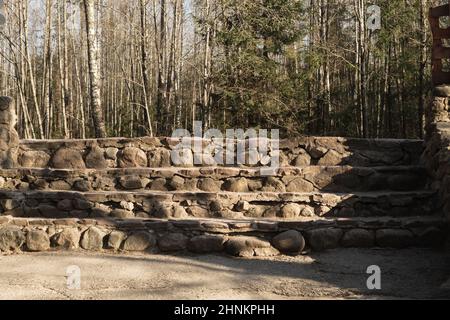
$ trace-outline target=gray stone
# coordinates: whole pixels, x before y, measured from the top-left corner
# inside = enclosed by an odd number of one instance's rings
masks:
[[[170,155],[170,151],[166,149],[157,149],[159,150],[150,151],[148,154],[148,163],[149,167],[154,168],[170,167],[171,166]]]
[[[67,228],[62,231],[54,236],[54,240],[53,242],[55,246],[66,249],[75,249],[79,248],[80,236],[80,232],[75,228]]]
[[[286,190],[285,185],[278,179],[274,177],[269,177],[267,178],[266,178],[262,191],[269,192],[285,192]],[[248,189],[248,184],[247,186],[247,191]]]
[[[396,229],[382,229],[376,231],[376,242],[380,247],[403,248],[410,246],[414,244],[414,237],[412,233],[408,230]]]
[[[339,154],[337,151],[333,150],[329,150],[318,162],[318,165],[323,166],[333,166],[342,165],[343,159],[343,155]]]
[[[130,211],[122,209],[115,209],[111,211],[110,215],[115,218],[125,219],[134,218],[135,216],[133,212],[134,211]]]
[[[44,151],[34,150],[24,152],[19,159],[19,163],[22,167],[27,168],[46,168],[48,165],[50,160],[50,156]]]
[[[178,251],[182,251],[186,249],[187,245],[189,239],[184,234],[180,233],[169,233],[159,238],[158,243],[159,249],[164,252]]]
[[[110,249],[118,250],[120,249],[123,242],[126,237],[126,235],[124,232],[118,231],[113,231],[108,235],[107,248]]]
[[[9,250],[15,251],[20,249],[24,243],[25,241],[25,236],[24,234],[19,227],[12,226],[8,226],[0,229],[0,251],[11,251]]]
[[[179,219],[182,218],[186,218],[188,217],[188,213],[186,211],[184,207],[178,205],[174,205],[172,209],[172,214],[173,218]]]
[[[40,204],[38,207],[38,209],[41,215],[42,216],[46,218],[63,218],[68,216],[67,212],[60,210],[57,208],[51,205],[45,204]]]
[[[160,178],[153,180],[150,184],[150,190],[159,191],[168,191],[166,185],[167,182],[166,179],[162,178]]]
[[[107,149],[106,147],[105,153],[106,159],[116,161],[117,159],[117,155],[119,151],[118,148],[112,147],[108,147]]]
[[[102,149],[97,146],[93,146],[90,151],[86,157],[86,167],[88,168],[103,169],[108,168],[108,164],[105,157],[105,150]]]
[[[272,247],[267,247],[269,248],[255,248],[254,251],[254,255],[257,257],[271,257],[280,255],[280,253],[276,248]]]
[[[369,230],[363,229],[351,229],[345,233],[341,241],[342,246],[347,247],[356,247],[369,248],[375,246],[375,236],[374,232]]]
[[[222,252],[224,249],[224,245],[227,240],[226,236],[216,235],[202,235],[191,238],[188,244],[188,249],[195,253],[207,253]]]
[[[60,191],[67,191],[71,190],[71,185],[67,182],[63,180],[55,180],[57,181],[52,181],[50,184],[50,189]]]
[[[293,219],[298,218],[301,214],[303,207],[295,203],[290,203],[286,205],[281,209],[281,216],[286,219]]]
[[[247,179],[243,178],[231,178],[233,179],[228,179],[225,183],[224,187],[226,191],[232,192],[241,193],[249,192],[248,183],[247,184]]]
[[[95,227],[91,227],[85,231],[82,236],[81,243],[81,247],[86,250],[94,251],[98,251],[102,249],[103,247],[103,238],[105,237],[105,233],[101,230]]]
[[[272,245],[280,251],[284,253],[293,254],[301,254],[305,247],[305,240],[300,232],[294,230],[290,230],[282,233],[276,236],[272,240]]]
[[[86,167],[80,151],[75,149],[67,148],[63,147],[56,151],[57,152],[53,155],[52,162],[52,166],[57,169],[83,169]]]
[[[74,183],[73,187],[76,191],[87,192],[91,190],[91,185],[89,181],[83,180],[76,180]]]
[[[27,233],[26,240],[26,245],[28,250],[30,251],[39,252],[46,251],[50,249],[50,240],[48,235],[45,231],[39,230],[31,230]]]
[[[309,246],[314,250],[319,251],[337,248],[343,235],[343,231],[341,229],[331,228],[323,228],[319,229],[312,230],[307,232],[307,238]]]
[[[156,241],[155,237],[151,234],[147,232],[137,232],[131,235],[125,240],[123,248],[126,251],[144,251],[155,246],[156,245]]]
[[[93,203],[90,202],[86,200],[82,199],[74,199],[73,202],[73,207],[78,210],[89,210],[93,207]]]
[[[147,186],[143,184],[143,181],[139,176],[135,175],[127,175],[129,176],[124,176],[119,179],[119,182],[122,187],[127,190],[134,190],[141,189],[146,187]]]
[[[316,189],[312,183],[301,178],[296,178],[288,183],[286,190],[288,192],[312,192]]]
[[[270,248],[271,246],[270,242],[254,237],[238,236],[236,237],[231,237],[227,242],[225,247],[227,253],[234,256],[243,257],[251,257],[255,255],[255,249],[260,248],[258,249],[265,248]]]
[[[221,189],[220,182],[217,181],[211,178],[203,178],[205,179],[201,179],[199,183],[199,189],[206,192],[219,192]]]
[[[119,153],[119,159],[118,161],[119,167],[123,168],[136,167],[147,167],[147,156],[143,150],[133,147],[126,147],[120,152]]]
[[[299,155],[298,155],[293,164],[297,167],[307,166],[311,165],[311,156],[305,152]]]
[[[169,184],[169,185],[172,189],[173,190],[183,190],[183,187],[185,183],[185,179],[179,176],[174,176],[171,180]]]
[[[57,205],[57,209],[60,210],[65,211],[69,211],[73,210],[73,207],[72,200],[68,199],[64,199],[64,200],[59,201]]]

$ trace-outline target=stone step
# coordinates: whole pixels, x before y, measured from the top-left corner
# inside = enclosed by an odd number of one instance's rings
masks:
[[[293,219],[300,217],[354,217],[358,216],[365,217],[390,216],[394,217],[417,216],[430,216],[438,213],[434,209],[435,193],[428,191],[398,192],[323,193],[321,192],[297,193],[258,192],[250,193],[220,192],[216,193],[198,192],[167,192],[149,191],[119,192],[29,191],[0,191],[0,207],[3,215],[31,217],[61,218],[74,217],[80,218],[109,216],[117,218],[149,217],[164,218],[223,218],[238,219],[242,218]]]
[[[286,167],[278,169],[273,176],[264,176],[259,169],[253,168],[246,169],[217,167],[199,168],[138,168],[116,169],[76,169],[72,170],[54,169],[24,169],[0,170],[0,188],[4,190],[17,190],[94,191],[113,191],[142,190],[165,191],[194,191],[217,192],[223,191],[238,192],[315,192],[319,191],[338,192],[379,191],[387,190],[400,191],[420,190],[425,188],[427,180],[427,173],[425,168],[417,166],[363,167],[337,166],[333,167],[319,166],[298,167]]]
[[[142,137],[130,139],[121,138],[90,140],[49,140],[21,141],[19,151],[19,163],[21,167],[66,169],[89,168],[103,169],[107,168],[193,166],[209,166],[215,163],[204,163],[200,154],[191,142],[191,148],[184,152],[185,157],[183,163],[174,163],[170,152],[180,143],[180,139]],[[302,166],[315,165],[328,166],[345,165],[374,167],[372,166],[411,165],[418,165],[424,148],[422,140],[392,140],[386,139],[376,140],[330,137],[302,137],[279,141],[279,148],[271,147],[273,151],[279,151],[280,166]],[[253,164],[248,161],[239,165],[237,163],[224,165],[228,167],[239,166],[250,167],[266,165],[268,155],[264,153],[260,154],[252,148],[251,154],[256,157],[257,163]],[[196,140],[207,147],[211,142],[206,140]],[[277,155],[273,152],[268,156]]]
[[[403,218],[370,218],[334,219],[314,218],[283,222],[254,220],[237,220],[199,219],[193,220],[121,219],[28,219],[5,216],[0,218],[0,252],[19,251],[49,251],[73,249],[82,249],[92,251],[121,252],[140,251],[152,253],[188,251],[199,254],[217,253],[224,252],[239,257],[272,256],[281,254],[298,255],[306,250],[318,251],[340,247],[378,247],[401,248],[412,246],[441,246],[445,243],[448,233],[448,223],[437,217]]]

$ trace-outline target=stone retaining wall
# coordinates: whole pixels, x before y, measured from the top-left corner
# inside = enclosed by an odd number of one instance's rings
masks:
[[[440,86],[435,88],[434,95],[431,105],[427,113],[427,139],[426,148],[423,156],[430,176],[431,176],[430,188],[439,194],[439,206],[446,217],[450,220],[450,127],[449,106],[450,86]]]
[[[422,167],[378,167],[374,168],[342,166],[328,167],[311,166],[307,167],[287,167],[276,170],[274,175],[268,177],[262,176],[260,170],[256,169],[225,168],[221,167],[213,168],[157,168],[109,169],[105,170],[97,169],[82,169],[68,170],[46,169],[24,169],[0,170],[0,190],[32,190],[79,191],[83,192],[92,191],[126,191],[147,190],[151,191],[246,192],[315,192],[319,191],[338,192],[397,191],[424,190],[427,180],[427,171]]]
[[[115,168],[148,167],[169,167],[174,166],[189,167],[194,165],[194,147],[185,151],[184,163],[180,164],[173,163],[170,153],[181,141],[176,139],[143,137],[130,139],[66,140],[21,141],[18,156],[20,167],[68,169],[75,169],[92,168],[96,169]],[[280,166],[304,166],[313,165],[332,166],[341,165],[364,166],[415,165],[419,164],[420,156],[423,151],[423,142],[416,140],[362,140],[358,139],[305,137],[280,141]],[[268,165],[259,161],[255,166]],[[209,145],[210,141],[202,140],[204,145]],[[203,166],[210,166],[215,164],[203,164]],[[260,155],[255,157],[260,160]]]
[[[7,191],[0,191],[0,215],[11,215],[16,217],[77,218],[95,218],[104,217],[127,218],[215,218],[232,219],[251,218],[274,219],[295,219],[303,217],[367,217],[387,216],[391,217],[424,216],[435,214],[434,205],[434,193],[421,191],[414,192],[347,194],[321,193],[292,193],[258,192],[250,193],[162,192],[71,192],[33,191],[29,192]]]
[[[223,221],[211,220],[119,220],[101,219],[97,220],[75,219],[21,219],[10,217],[0,217],[0,251],[4,253],[22,251],[74,250],[79,249],[92,251],[163,252],[189,251],[195,253],[208,253],[225,252],[232,255],[244,257],[259,256],[270,256],[282,254],[301,254],[306,247],[317,251],[339,247],[383,247],[402,248],[412,246],[439,246],[444,242],[448,227],[441,220],[420,218],[397,220],[393,221],[388,219],[319,220],[284,222]]]

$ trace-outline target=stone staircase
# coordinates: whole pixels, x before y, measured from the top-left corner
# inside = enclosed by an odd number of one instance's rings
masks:
[[[18,168],[0,170],[0,251],[24,250],[37,251],[62,249],[111,250],[165,252],[189,250],[196,253],[225,252],[237,256],[263,256],[281,254],[297,254],[306,249],[321,250],[338,247],[381,247],[436,246],[444,243],[447,233],[447,224],[437,204],[437,192],[430,190],[427,172],[421,161],[425,142],[416,140],[373,140],[320,137],[305,137],[280,141],[280,167],[270,176],[261,175],[262,164],[231,166],[195,164],[195,151],[189,149],[182,165],[174,165],[170,152],[180,143],[178,139],[162,138],[79,140],[21,141],[18,151]]]

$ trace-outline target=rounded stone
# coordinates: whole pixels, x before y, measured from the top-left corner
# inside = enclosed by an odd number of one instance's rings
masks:
[[[123,168],[134,167],[147,167],[147,156],[143,150],[133,147],[126,147],[120,152],[119,153],[119,162],[118,160],[119,167]]]
[[[299,217],[301,213],[303,208],[299,205],[295,203],[290,203],[286,205],[281,209],[281,216],[286,219],[294,219]]]
[[[249,188],[248,186],[247,179],[243,178],[233,178],[228,180],[227,180],[224,187],[226,191],[240,193],[244,193],[249,192]]]
[[[25,241],[25,236],[21,229],[19,227],[11,226],[6,226],[8,227],[1,228],[0,231],[0,251],[11,251],[9,250],[15,251],[20,249],[24,243]]]
[[[24,152],[19,158],[19,163],[22,167],[27,168],[45,168],[47,167],[50,160],[50,157],[46,152],[42,151],[35,150],[31,150],[31,151]]]
[[[301,233],[295,230],[291,230],[282,233],[276,236],[272,240],[272,245],[280,251],[284,253],[293,254],[301,254],[305,247],[305,240]]]
[[[181,233],[169,233],[159,238],[158,242],[158,246],[161,251],[165,252],[178,251],[182,251],[186,249],[189,238],[183,234]]]
[[[311,165],[311,156],[305,152],[301,154],[294,160],[294,166],[298,167],[307,166]]]
[[[37,252],[46,251],[50,249],[50,240],[48,235],[45,231],[39,230],[31,230],[27,233],[26,240],[26,245],[28,250],[31,251]]]
[[[91,185],[89,181],[83,180],[76,180],[74,183],[73,188],[78,191],[85,192],[90,191],[91,189]]]
[[[54,236],[54,241],[53,241],[55,246],[58,247],[66,249],[75,249],[79,248],[80,236],[80,232],[75,228],[67,228],[62,231]]]
[[[211,178],[203,178],[205,179],[201,179],[199,183],[199,189],[206,192],[219,192],[221,188],[220,184],[221,183]]]
[[[255,249],[271,248],[271,244],[267,240],[263,240],[255,237],[240,236],[236,236],[229,239],[226,244],[225,248],[227,253],[234,256],[243,257],[251,257],[255,255]]]
[[[341,229],[333,228],[323,228],[319,229],[312,230],[307,232],[307,238],[309,246],[314,250],[319,251],[337,248],[343,235],[343,231]]]
[[[144,185],[143,181],[139,176],[135,175],[130,175],[126,176],[120,177],[119,182],[122,187],[127,190],[134,190],[141,189],[146,187],[146,185]]]
[[[104,169],[108,167],[108,164],[105,157],[105,151],[99,147],[97,146],[93,146],[90,151],[86,157],[86,168]]]
[[[202,236],[197,236],[190,239],[188,246],[189,251],[196,253],[207,253],[222,252],[224,249],[224,245],[227,240],[227,238],[223,236],[217,235],[200,235]]]
[[[376,231],[376,243],[381,247],[400,248],[404,248],[410,246],[414,244],[414,238],[413,234],[409,230],[395,229],[381,229]]]
[[[75,149],[69,148],[61,148],[57,150],[52,159],[52,164],[53,168],[60,169],[83,169],[86,167],[80,151]]]
[[[119,250],[121,247],[123,242],[126,237],[126,235],[124,232],[118,231],[113,231],[108,235],[107,248],[110,249]]]
[[[112,210],[110,215],[115,218],[126,219],[130,218],[134,218],[135,216],[133,212],[131,211],[126,210],[122,209],[116,209]]]
[[[82,236],[81,243],[81,247],[86,250],[94,251],[98,251],[102,249],[103,247],[103,238],[105,237],[105,233],[101,230],[95,227],[91,227],[85,231]]]
[[[375,236],[374,232],[369,230],[363,229],[351,229],[345,233],[341,241],[342,246],[347,247],[356,247],[369,248],[375,246]]]
[[[155,237],[147,232],[141,231],[142,232],[138,232],[134,233],[127,238],[124,243],[123,249],[126,251],[144,251],[150,248],[155,246],[156,242],[156,241]]]

